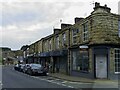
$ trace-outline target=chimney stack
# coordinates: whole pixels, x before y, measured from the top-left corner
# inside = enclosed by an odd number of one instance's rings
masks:
[[[54,30],[54,34],[56,34],[60,32],[62,30],[60,29],[55,28]]]
[[[77,17],[74,19],[75,23],[76,23],[82,20],[83,19],[85,18],[79,18]]]
[[[63,24],[62,22],[61,27],[61,29],[63,29],[67,27],[72,26],[71,24]]]
[[[108,7],[107,7],[106,3],[104,6],[100,6],[100,3],[96,2],[95,3],[94,11],[99,10],[97,9],[101,9],[109,13],[110,13],[111,9]]]

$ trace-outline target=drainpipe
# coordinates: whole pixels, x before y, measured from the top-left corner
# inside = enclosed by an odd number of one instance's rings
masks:
[[[67,60],[68,68],[67,66],[68,71],[67,74],[70,75],[71,69],[70,65],[71,67],[70,57],[70,29],[69,27],[68,38],[68,62]]]

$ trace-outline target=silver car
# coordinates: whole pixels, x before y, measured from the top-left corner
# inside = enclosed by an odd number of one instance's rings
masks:
[[[29,66],[27,68],[27,73],[30,75],[41,75],[39,74],[43,75],[47,75],[48,71],[47,73],[46,67],[45,69],[41,64],[29,64]]]
[[[23,68],[23,73],[27,73],[27,69],[31,66],[28,66],[31,64],[25,64],[25,66]]]

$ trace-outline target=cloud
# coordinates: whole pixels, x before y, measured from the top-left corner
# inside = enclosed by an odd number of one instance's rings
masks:
[[[19,49],[22,45],[29,44],[30,44],[30,41],[33,42],[40,39],[41,38],[51,34],[53,31],[53,27],[59,27],[60,29],[60,19],[62,19],[62,23],[74,23],[74,18],[77,17],[84,17],[88,16],[93,9],[92,10],[93,6],[89,4],[91,1],[86,2],[79,0],[57,0],[23,0],[4,0],[4,1],[0,3],[0,25],[0,32],[2,35],[2,46],[8,46],[12,48],[13,49]],[[111,3],[107,6],[112,6],[112,3]],[[115,11],[116,7],[115,10],[113,7],[113,11]],[[116,6],[116,2],[115,5],[113,6]],[[86,14],[87,12],[87,16]]]

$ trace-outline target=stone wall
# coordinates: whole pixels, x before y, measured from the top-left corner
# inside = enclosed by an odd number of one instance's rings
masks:
[[[98,14],[94,14],[93,19],[93,26],[91,32],[91,39],[90,44],[120,44],[120,38],[118,36],[118,17],[115,15],[109,14],[105,13],[107,14],[103,13],[104,14],[100,13]]]

